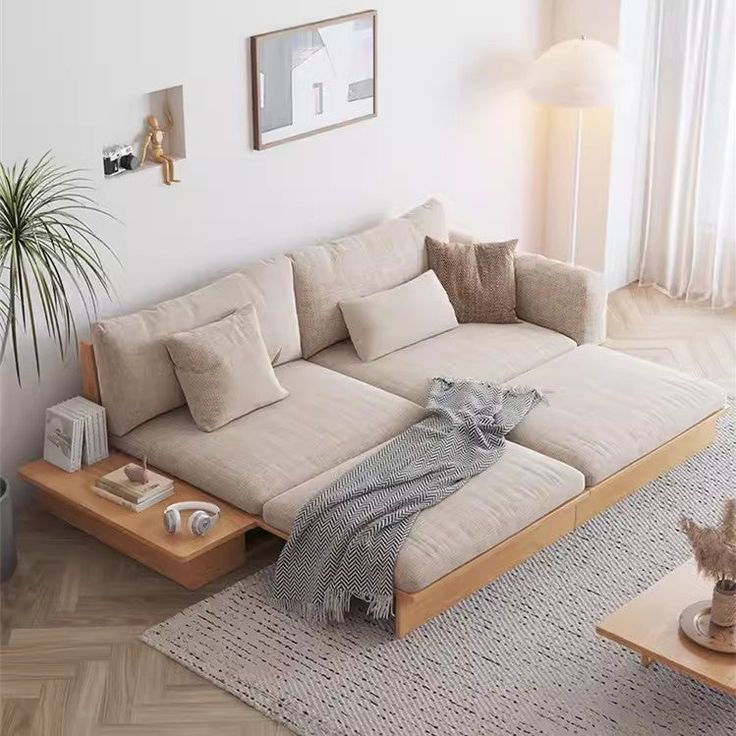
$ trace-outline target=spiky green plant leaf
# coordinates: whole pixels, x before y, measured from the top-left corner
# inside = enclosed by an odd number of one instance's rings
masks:
[[[32,166],[27,159],[22,165],[7,167],[0,163],[0,328],[1,332],[0,363],[4,359],[7,348],[12,351],[17,379],[21,384],[21,366],[19,343],[21,333],[31,334],[37,374],[41,376],[41,363],[39,355],[39,329],[42,324],[64,358],[72,342],[76,346],[76,325],[73,308],[78,299],[90,320],[96,315],[99,295],[111,296],[112,288],[100,253],[112,250],[86,223],[84,217],[90,214],[112,217],[97,206],[89,194],[93,188],[81,171],[57,166],[48,152]]]

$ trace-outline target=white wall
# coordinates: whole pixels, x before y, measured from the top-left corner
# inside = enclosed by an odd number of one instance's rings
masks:
[[[370,4],[378,10],[378,118],[262,152],[251,150],[247,38],[253,34],[365,9],[366,5],[345,0],[247,2],[186,0],[103,2],[96,0],[4,0],[2,7],[2,128],[0,156],[6,164],[53,149],[60,163],[89,168],[99,187],[99,200],[125,224],[102,227],[123,264],[112,271],[120,300],[103,306],[103,315],[121,313],[197,286],[252,259],[354,230],[411,207],[432,193],[443,193],[456,203],[456,219],[485,237],[519,237],[523,249],[534,250],[541,244],[544,209],[546,112],[532,107],[521,84],[531,62],[549,43],[552,3],[547,0],[457,0],[453,3],[383,0]],[[165,188],[155,169],[104,182],[100,173],[100,150],[116,136],[110,114],[122,101],[174,84],[183,84],[188,158],[179,168],[183,184]],[[76,360],[61,363],[48,344],[44,346],[43,379],[38,383],[28,362],[21,392],[6,360],[2,374],[0,466],[22,501],[28,493],[13,476],[17,464],[40,455],[44,408],[80,390]]]

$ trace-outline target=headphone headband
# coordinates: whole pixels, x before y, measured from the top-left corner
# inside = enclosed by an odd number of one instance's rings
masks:
[[[169,505],[165,510],[164,514],[172,510],[179,511],[189,511],[200,510],[208,512],[219,517],[220,511],[218,506],[212,503],[192,501],[180,502]]]

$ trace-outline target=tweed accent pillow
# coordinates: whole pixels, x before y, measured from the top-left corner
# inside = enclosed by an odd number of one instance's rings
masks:
[[[426,271],[421,275],[402,285],[364,297],[340,302],[340,307],[356,352],[362,361],[368,361],[457,327],[458,323],[448,296],[434,272]]]
[[[518,240],[499,242],[466,244],[440,242],[427,235],[425,240],[429,266],[436,274],[447,293],[460,323],[476,322],[487,323],[517,323],[516,306],[516,289],[514,263],[514,251]]]
[[[285,398],[289,394],[278,381],[271,363],[253,304],[249,304],[221,320],[186,332],[180,332],[168,337],[166,344],[192,417],[199,428],[209,432],[257,409]]]

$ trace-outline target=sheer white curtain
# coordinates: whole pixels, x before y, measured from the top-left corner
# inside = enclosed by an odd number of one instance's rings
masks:
[[[639,280],[642,285],[656,285],[675,297],[705,302],[718,309],[736,304],[736,156],[736,0],[654,0],[650,5],[648,36],[649,57],[644,68],[640,168],[640,191],[636,197],[640,224],[634,233],[641,253]]]

